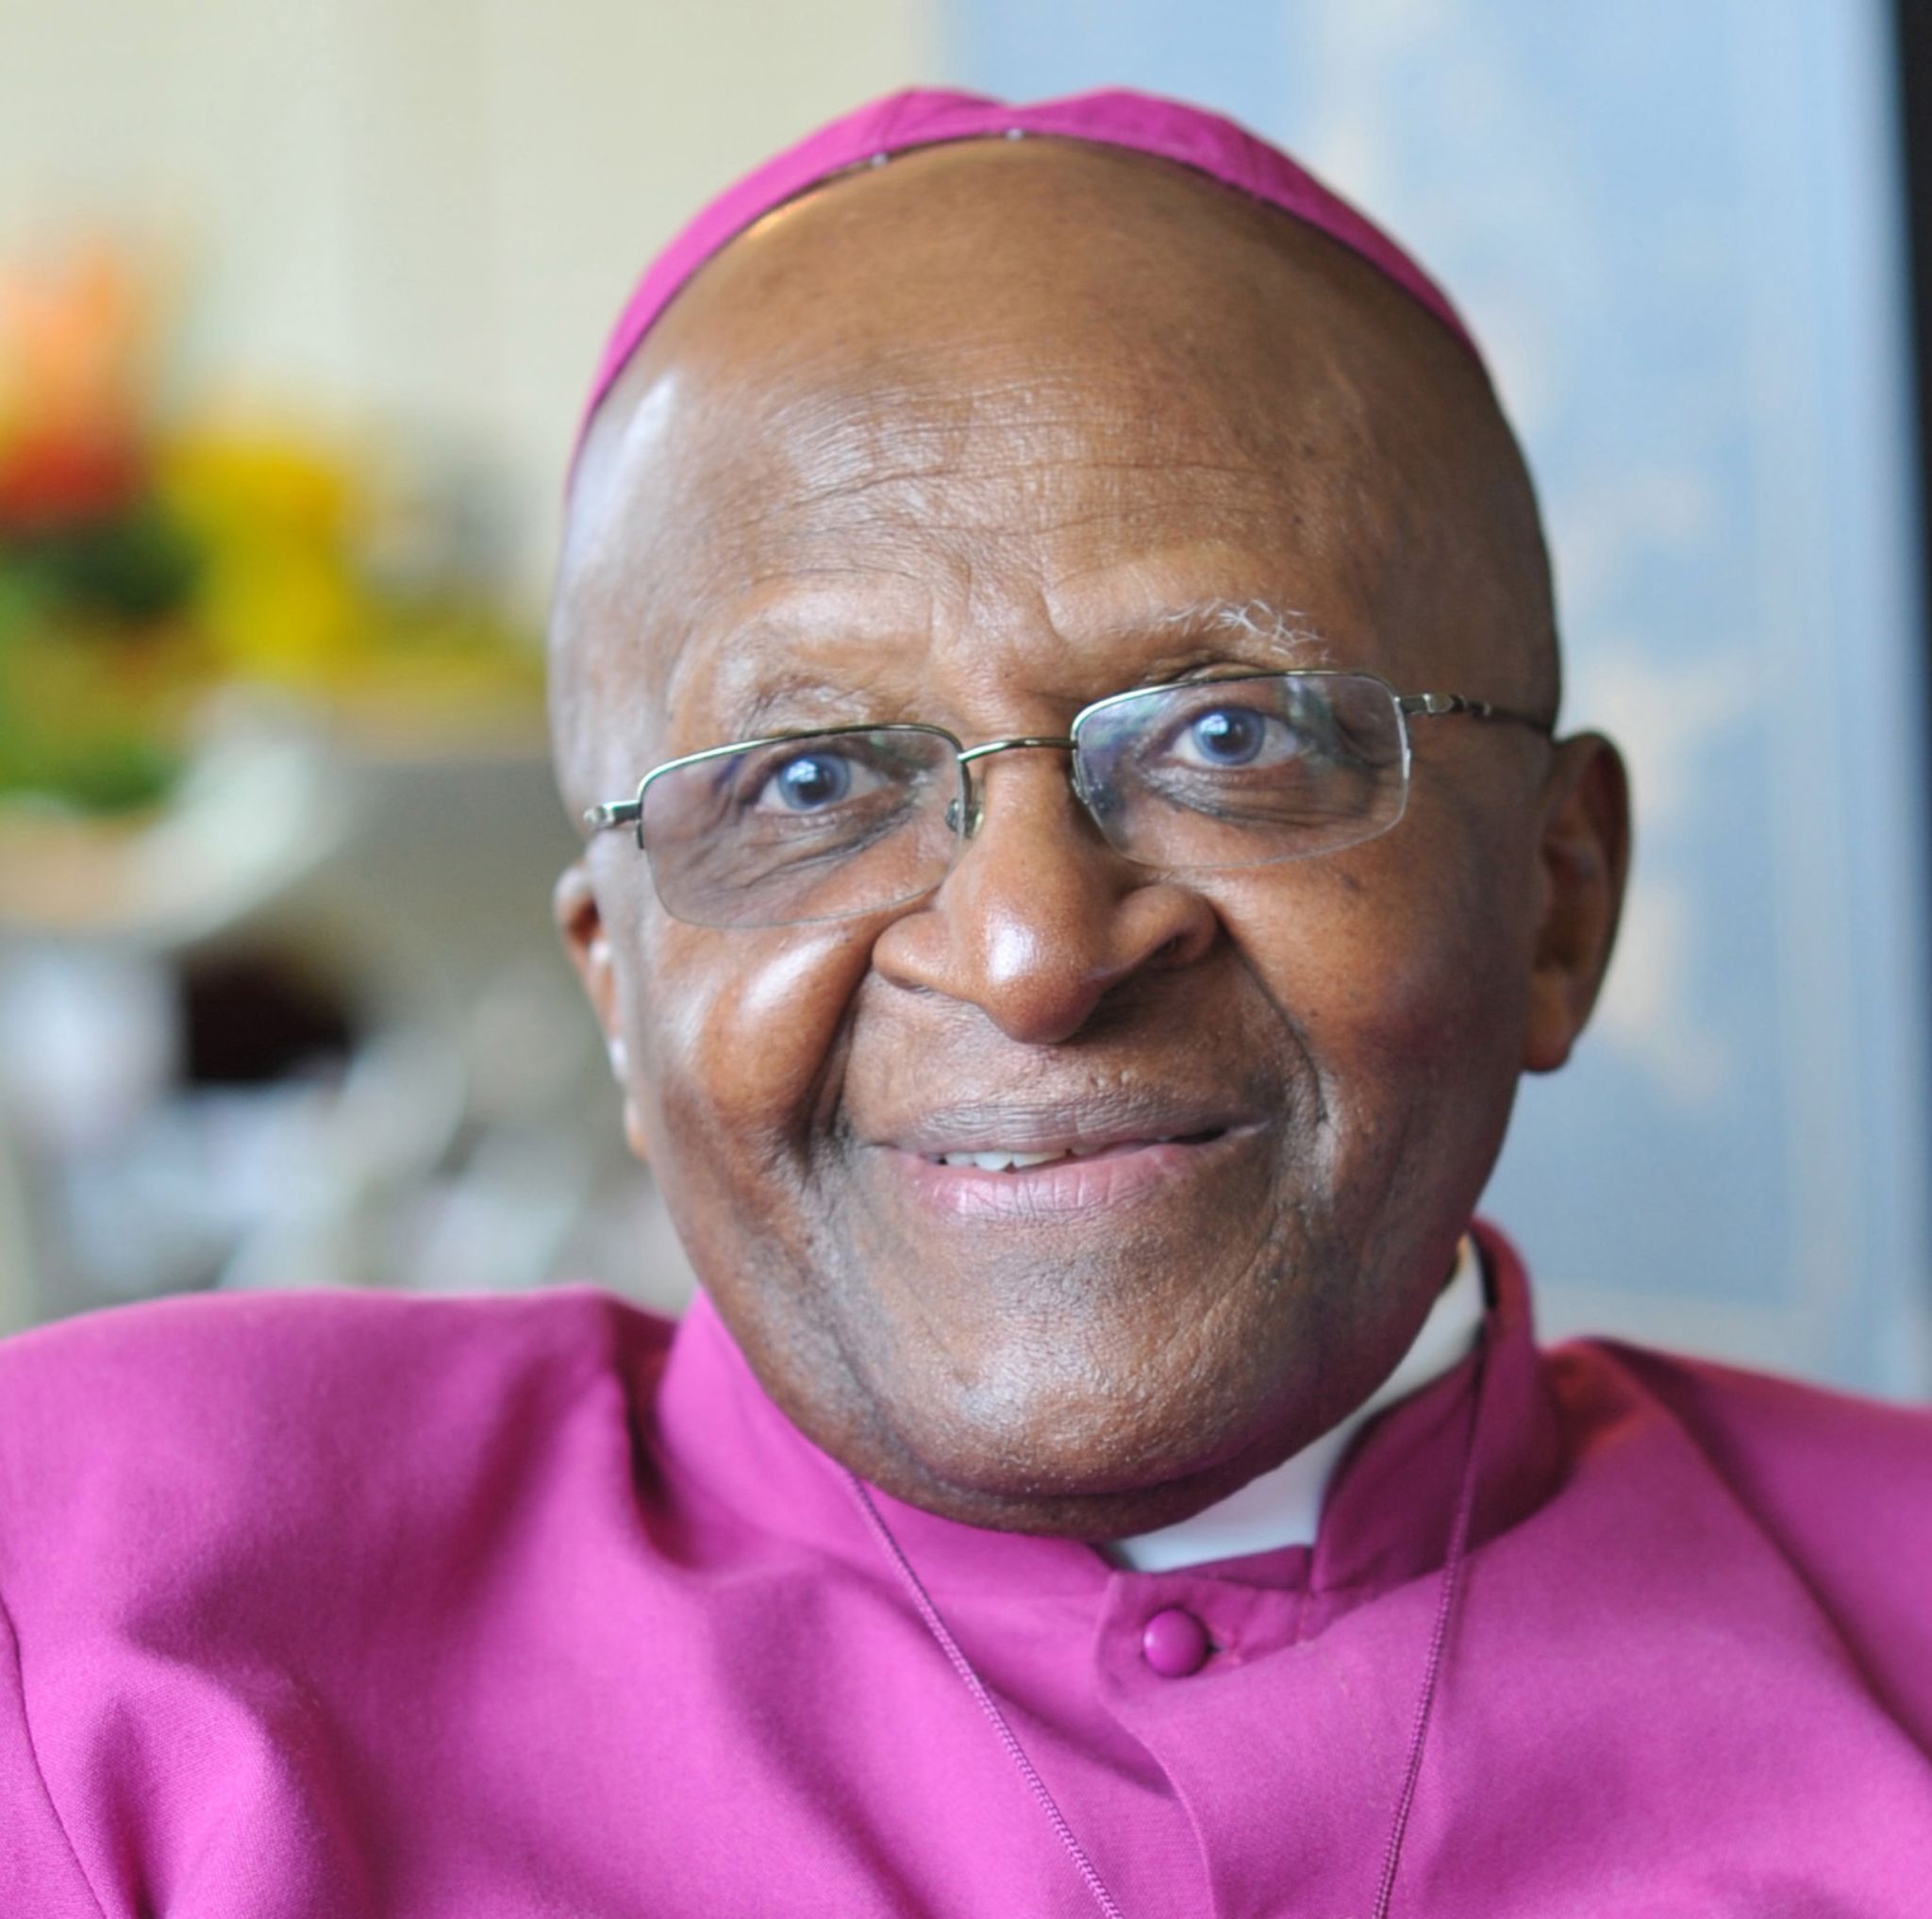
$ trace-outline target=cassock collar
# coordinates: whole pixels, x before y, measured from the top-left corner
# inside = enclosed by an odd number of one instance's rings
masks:
[[[751,1531],[874,1567],[878,1550],[862,1524],[842,1468],[805,1438],[765,1394],[702,1290],[677,1332],[645,1430],[645,1445],[662,1460],[671,1500],[691,1499],[728,1512]],[[1327,1488],[1315,1542],[1224,1560],[1194,1572],[1324,1596],[1335,1610],[1438,1567],[1443,1560],[1468,1439],[1476,1360],[1473,1354],[1427,1385],[1356,1426]],[[1472,1546],[1524,1518],[1551,1492],[1558,1464],[1557,1427],[1534,1343],[1526,1275],[1514,1250],[1494,1227],[1474,1226],[1487,1295],[1478,1491],[1471,1534]],[[1109,1582],[1162,1576],[1117,1570],[1088,1543],[991,1531],[934,1516],[874,1490],[878,1506],[930,1589],[997,1595],[1102,1594]]]

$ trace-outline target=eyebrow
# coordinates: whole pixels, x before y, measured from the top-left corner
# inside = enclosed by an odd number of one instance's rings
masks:
[[[793,661],[773,678],[758,670],[725,674],[718,720],[735,739],[751,739],[768,733],[899,717],[886,709],[897,704],[841,683],[807,665]],[[1276,654],[1284,669],[1334,661],[1331,641],[1298,609],[1283,609],[1257,595],[1236,599],[1210,595],[1132,620],[1130,629],[1145,636],[1196,643],[1221,636],[1241,639]],[[1151,662],[1138,683],[1147,684],[1183,676],[1211,662],[1177,654]]]
[[[751,739],[774,732],[788,732],[879,719],[891,701],[881,701],[876,693],[862,691],[810,671],[793,669],[768,679],[755,679],[727,687],[718,704],[714,724],[724,726],[734,739]]]
[[[1182,630],[1192,636],[1227,634],[1262,642],[1299,653],[1313,649],[1326,657],[1329,649],[1326,638],[1307,623],[1307,615],[1296,609],[1282,609],[1257,596],[1238,601],[1212,597],[1189,603],[1158,616],[1152,624],[1152,630],[1166,632]]]

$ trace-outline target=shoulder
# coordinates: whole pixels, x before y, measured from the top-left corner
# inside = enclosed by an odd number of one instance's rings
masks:
[[[1887,1500],[1917,1501],[1932,1511],[1932,1410],[1883,1402],[1777,1376],[1607,1340],[1591,1340],[1555,1348],[1547,1357],[1560,1393],[1575,1401],[1633,1395],[1673,1421],[1724,1476],[1800,1501],[1876,1495]]]
[[[397,1474],[407,1461],[460,1458],[511,1423],[526,1428],[588,1398],[651,1390],[670,1337],[669,1325],[593,1288],[567,1288],[511,1297],[440,1298],[353,1291],[189,1296],[92,1313],[0,1341],[0,1564],[57,1516],[133,1519],[146,1508],[175,1514],[267,1497],[294,1502],[368,1468]]]
[[[1932,1410],[1887,1404],[1758,1373],[1610,1342],[1581,1342],[1547,1355],[1549,1373],[1575,1447],[1651,1464],[1674,1457],[1721,1489],[1730,1510],[1739,1515],[1828,1618],[1863,1682],[1898,1717],[1932,1740],[1932,1619],[1924,1596],[1932,1591]],[[1674,1436],[1665,1450],[1627,1443],[1644,1431]]]
[[[192,1294],[84,1314],[0,1341],[0,1423],[85,1401],[92,1414],[121,1424],[202,1413],[216,1406],[229,1418],[312,1394],[334,1401],[345,1393],[380,1406],[386,1388],[464,1382],[608,1360],[619,1351],[668,1343],[670,1325],[592,1287],[563,1287],[527,1294],[443,1297],[342,1289],[281,1293]]]

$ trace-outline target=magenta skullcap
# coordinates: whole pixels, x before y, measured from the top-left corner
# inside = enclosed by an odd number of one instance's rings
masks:
[[[1403,248],[1283,152],[1227,119],[1178,101],[1121,90],[1099,91],[1027,106],[1013,106],[981,94],[914,89],[884,97],[829,124],[751,172],[707,205],[650,263],[624,309],[601,358],[578,431],[578,448],[596,409],[658,317],[702,265],[761,217],[843,171],[912,149],[965,140],[1042,134],[1149,155],[1179,164],[1284,210],[1349,248],[1423,304],[1481,361],[1479,349],[1445,294]]]

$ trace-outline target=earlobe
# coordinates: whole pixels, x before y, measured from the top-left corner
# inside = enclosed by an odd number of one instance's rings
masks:
[[[623,1096],[625,1132],[632,1152],[641,1160],[648,1159],[639,1104],[631,1076],[628,1048],[622,1031],[616,980],[609,940],[587,864],[579,859],[561,874],[553,892],[553,917],[603,1033],[611,1072]]]
[[[1564,1064],[1593,1009],[1611,957],[1628,871],[1630,830],[1627,776],[1617,747],[1601,735],[1586,734],[1559,743],[1547,785],[1543,832],[1539,851],[1541,894],[1524,1063],[1527,1071],[1550,1072]]]
[[[553,918],[608,1044],[622,1046],[616,1028],[615,986],[608,940],[588,867],[582,859],[574,862],[560,876],[553,891]]]

